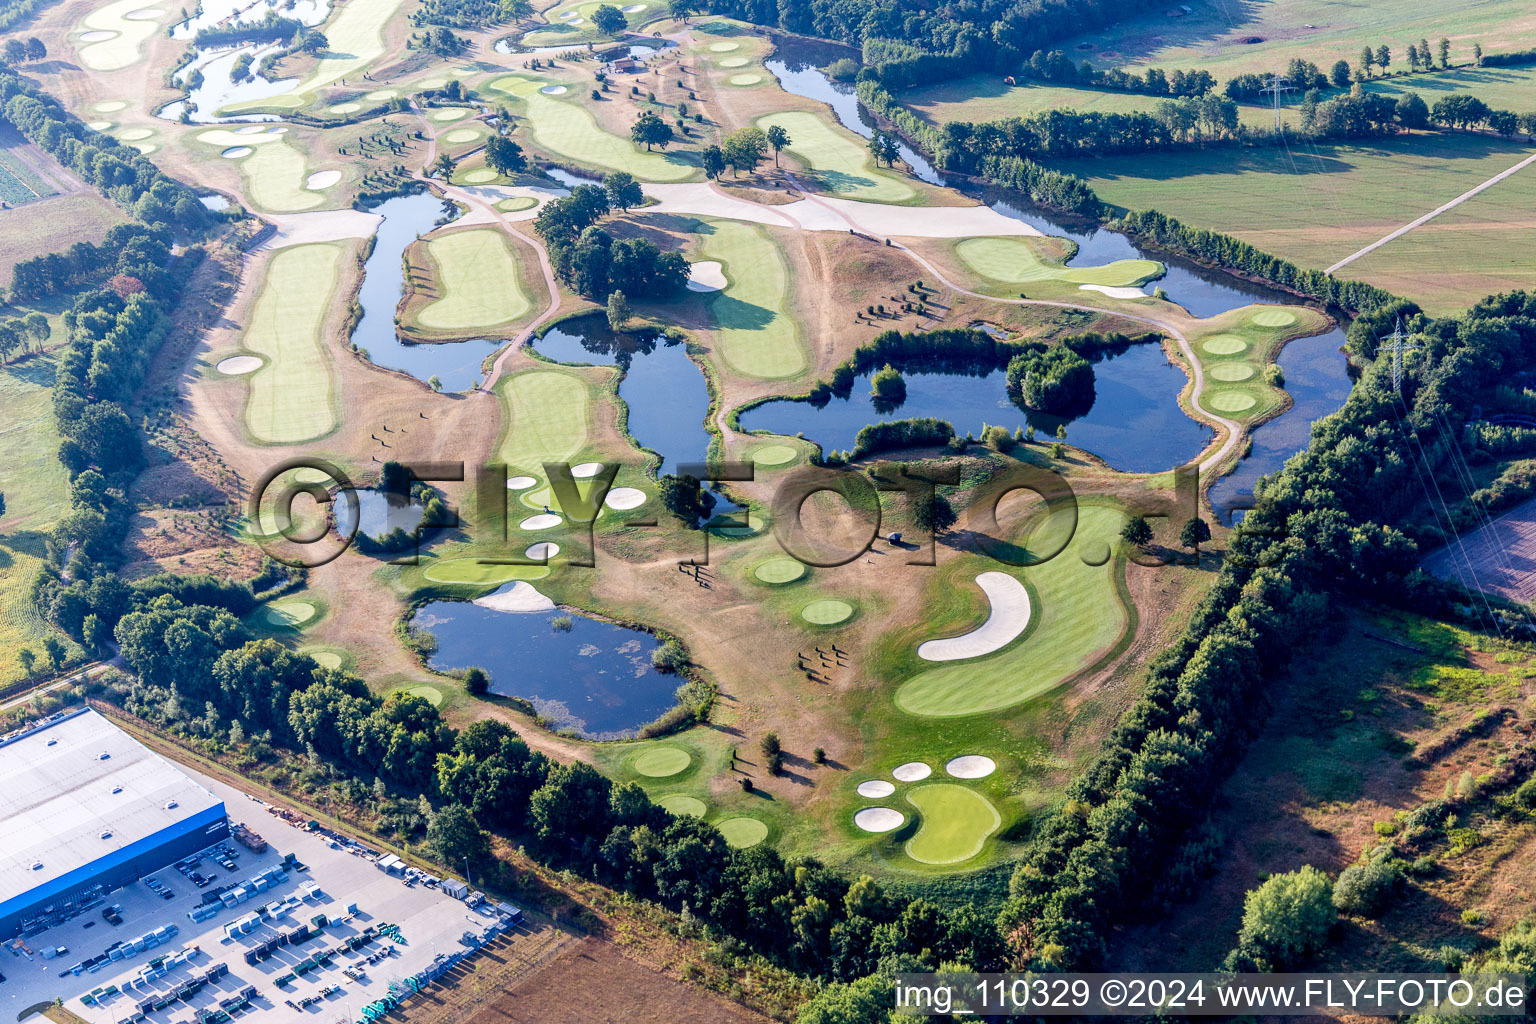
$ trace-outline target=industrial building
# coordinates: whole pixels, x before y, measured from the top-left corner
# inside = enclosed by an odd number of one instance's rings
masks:
[[[108,893],[230,836],[224,802],[90,708],[52,717],[0,738],[0,940],[35,934],[100,904]]]

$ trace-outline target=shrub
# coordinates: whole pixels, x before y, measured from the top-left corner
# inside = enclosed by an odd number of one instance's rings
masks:
[[[464,673],[463,680],[467,692],[474,695],[482,695],[488,692],[490,677],[484,669],[479,667],[470,667]]]
[[[1331,882],[1323,872],[1309,865],[1293,872],[1272,876],[1259,887],[1249,892],[1245,900],[1243,921],[1238,936],[1238,947],[1230,953],[1222,970],[1239,970],[1250,964],[1262,971],[1281,970],[1305,961],[1322,948],[1337,918]]]
[[[651,660],[653,667],[664,673],[674,673],[680,671],[687,663],[686,653],[680,644],[674,640],[667,640],[652,651]]]
[[[1384,911],[1403,878],[1402,862],[1391,854],[1391,846],[1382,846],[1362,862],[1350,866],[1343,871],[1334,885],[1333,898],[1335,907],[1343,913],[1361,917],[1374,918]]]

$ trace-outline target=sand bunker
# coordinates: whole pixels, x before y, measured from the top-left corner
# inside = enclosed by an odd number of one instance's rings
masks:
[[[1125,299],[1133,299],[1147,297],[1145,293],[1139,289],[1132,287],[1110,286],[1094,284],[1079,285],[1080,290],[1094,291],[1110,297]]]
[[[1019,580],[1003,572],[989,571],[976,576],[976,582],[988,598],[991,610],[987,619],[978,629],[955,637],[927,641],[918,646],[918,657],[928,661],[951,661],[977,657],[995,652],[1014,640],[1027,628],[1030,618],[1031,608],[1027,590]]]
[[[893,769],[892,776],[900,782],[913,782],[920,781],[931,775],[932,771],[930,766],[922,762],[908,762]]]
[[[945,769],[952,777],[964,779],[977,779],[987,777],[996,770],[996,763],[990,758],[983,755],[964,755],[953,759],[946,764]]]
[[[147,8],[128,13],[123,16],[125,20],[136,21],[152,21],[164,16],[165,12],[164,10],[152,8]]]
[[[148,155],[154,152],[159,148],[157,144],[140,142],[136,142],[128,144],[142,155]]]
[[[341,171],[332,169],[315,172],[307,177],[306,186],[307,190],[323,190],[336,184],[341,178]]]
[[[534,531],[552,528],[561,524],[562,520],[560,516],[552,513],[542,513],[523,520],[519,525],[520,529],[528,531]]]
[[[713,292],[725,289],[729,283],[723,274],[722,265],[719,261],[702,261],[691,264],[689,278],[687,285],[688,290],[696,292]]]
[[[892,783],[882,780],[869,780],[859,784],[857,791],[859,795],[868,798],[879,799],[889,796],[895,792],[895,788]]]
[[[601,463],[593,462],[585,462],[572,467],[571,471],[573,478],[589,478],[594,477],[601,471],[603,467]]]
[[[561,95],[568,91],[567,87],[563,85],[548,85],[540,89],[541,93],[549,95]]]
[[[236,146],[227,148],[221,152],[221,156],[226,159],[237,159],[245,157],[249,155],[254,151],[250,146]]]
[[[902,825],[905,819],[901,813],[893,809],[881,807],[873,807],[861,810],[854,815],[854,823],[861,830],[872,833],[890,832]]]
[[[552,610],[556,607],[553,601],[538,591],[534,586],[524,581],[517,581],[502,587],[492,593],[473,600],[474,604],[492,610],[511,613],[532,613]]]
[[[560,546],[552,542],[540,542],[529,546],[525,551],[525,556],[531,559],[546,560],[555,556],[560,550]]]
[[[617,510],[625,510],[637,508],[644,504],[646,500],[645,492],[635,488],[620,487],[610,490],[604,500],[604,504]]]
[[[522,490],[531,487],[537,482],[536,478],[529,476],[517,476],[508,478],[506,486],[510,490]]]
[[[108,30],[94,30],[83,33],[79,36],[79,40],[86,43],[104,41],[115,37],[118,33]]]
[[[649,5],[642,3],[632,4],[621,8],[622,12],[628,14],[637,13],[646,9]]]
[[[252,124],[235,129],[235,133],[242,135],[259,134],[265,131],[265,126],[257,124]]]
[[[223,360],[217,364],[217,370],[221,373],[228,375],[241,375],[250,373],[258,369],[263,365],[263,361],[255,356],[235,356]]]

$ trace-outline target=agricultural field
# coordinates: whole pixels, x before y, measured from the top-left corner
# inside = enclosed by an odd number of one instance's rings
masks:
[[[1023,81],[1011,87],[999,77],[978,75],[901,91],[898,100],[931,124],[938,125],[956,121],[982,122],[1012,117],[1024,117],[1055,109],[1108,113],[1153,112],[1159,98],[1127,92]],[[1238,106],[1239,120],[1245,125],[1256,127],[1273,126],[1274,110],[1265,106],[1245,103]],[[1295,112],[1287,107],[1282,110],[1284,120],[1295,121]]]

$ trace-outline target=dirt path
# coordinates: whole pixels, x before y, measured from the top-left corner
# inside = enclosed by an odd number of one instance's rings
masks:
[[[1383,246],[1470,199],[1528,166],[1536,162],[1536,154],[1532,154],[1511,167],[1476,186],[1452,200],[1340,260],[1327,268],[1325,272],[1330,274]]]

